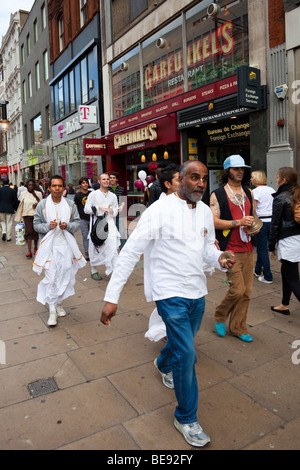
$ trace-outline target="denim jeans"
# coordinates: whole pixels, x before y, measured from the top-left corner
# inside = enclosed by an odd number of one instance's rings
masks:
[[[83,244],[85,253],[88,253],[89,244],[89,240],[87,238],[89,231],[90,221],[85,219],[81,219],[80,222],[81,229],[83,241]]]
[[[175,416],[178,421],[183,424],[190,423],[197,421],[198,393],[198,388],[195,370],[195,365],[197,357],[194,345],[194,337],[200,328],[205,306],[205,298],[195,299],[188,299],[180,297],[174,297],[157,301],[156,302],[157,309],[166,326],[167,336],[167,342],[165,346],[161,351],[157,361],[157,365],[160,371],[164,373],[173,372],[174,388],[178,404],[175,411]]]
[[[270,263],[268,247],[268,242],[270,230],[271,222],[263,222],[263,225],[259,233],[255,237],[257,248],[257,259],[255,267],[255,273],[259,275],[263,272],[264,278],[268,281],[272,281],[273,277],[270,268]]]

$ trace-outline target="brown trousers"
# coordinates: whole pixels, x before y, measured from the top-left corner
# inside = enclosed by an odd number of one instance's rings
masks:
[[[232,274],[227,273],[228,280],[231,281],[229,288],[224,298],[215,310],[215,323],[225,323],[230,314],[229,327],[231,333],[236,336],[248,334],[246,323],[249,303],[252,289],[254,260],[253,262],[253,253],[249,252],[243,253],[235,253],[236,262],[232,269]]]

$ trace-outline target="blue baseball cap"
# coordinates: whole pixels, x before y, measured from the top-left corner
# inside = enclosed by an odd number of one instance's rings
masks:
[[[244,159],[239,155],[232,155],[225,159],[225,160],[223,164],[224,169],[226,169],[232,167],[243,167],[252,168],[248,165],[246,165]]]

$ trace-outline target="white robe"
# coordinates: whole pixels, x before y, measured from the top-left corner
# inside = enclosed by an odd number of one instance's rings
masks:
[[[66,230],[61,230],[58,225],[56,228],[49,231],[42,240],[33,264],[33,270],[40,275],[44,270],[44,279],[38,284],[37,293],[37,301],[43,304],[54,305],[60,304],[63,300],[74,294],[75,276],[78,269],[85,266],[86,262],[80,251],[73,235]],[[58,221],[69,223],[71,214],[70,207],[64,199],[58,204],[53,203],[52,198],[48,197],[46,205],[46,213],[48,222],[55,219]]]
[[[118,255],[118,248],[120,244],[120,235],[116,227],[115,218],[118,213],[118,203],[116,195],[110,191],[103,193],[100,189],[90,193],[87,199],[84,209],[85,213],[90,214],[91,216],[90,228],[88,237],[89,241],[89,257],[91,266],[95,266],[106,265],[105,274],[108,275],[113,271]],[[113,210],[113,214],[107,216],[108,228],[108,237],[102,246],[98,247],[95,247],[90,238],[93,217],[94,217],[92,208],[93,206],[97,208],[97,216],[101,216],[104,212],[98,206],[107,207],[111,206]]]

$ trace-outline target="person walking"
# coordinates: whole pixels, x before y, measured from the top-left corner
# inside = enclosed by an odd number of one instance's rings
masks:
[[[25,227],[25,240],[27,241],[28,251],[26,255],[27,258],[32,258],[32,240],[34,243],[34,256],[37,251],[39,235],[34,229],[33,224],[34,215],[38,204],[42,199],[42,195],[40,191],[35,191],[36,184],[34,179],[29,179],[26,184],[27,190],[22,192],[20,197],[21,215],[23,219]]]
[[[77,207],[80,218],[80,224],[83,241],[83,243],[85,254],[85,259],[89,262],[89,253],[88,255],[89,247],[89,242],[88,238],[90,222],[90,216],[84,212],[84,208],[89,194],[89,183],[88,178],[82,177],[79,180],[80,190],[76,192],[74,198],[74,202]]]
[[[233,251],[236,257],[236,262],[231,272],[228,276],[229,288],[224,298],[215,310],[215,330],[219,336],[224,337],[226,333],[226,321],[230,317],[229,327],[231,334],[246,342],[250,342],[254,339],[248,332],[246,323],[253,278],[253,249],[251,241],[245,230],[253,224],[255,213],[254,198],[251,190],[242,185],[246,165],[244,159],[239,155],[232,155],[224,160],[223,181],[224,185],[212,192],[210,199],[210,207],[213,213],[216,235],[221,250],[227,249]]]
[[[91,267],[91,276],[93,280],[100,280],[103,278],[98,274],[97,266],[102,265],[106,266],[105,274],[108,275],[113,271],[118,255],[118,249],[120,242],[120,236],[115,224],[115,218],[118,213],[118,203],[116,195],[109,191],[109,176],[106,172],[99,176],[99,182],[100,186],[98,190],[93,191],[89,194],[83,211],[91,216],[89,236],[89,256]],[[108,226],[108,236],[104,243],[99,247],[95,246],[91,239],[91,232],[92,224],[97,216],[101,216],[105,214],[106,215]]]
[[[10,187],[8,179],[3,180],[4,185],[0,188],[0,217],[2,236],[2,241],[10,242],[11,238],[13,218],[14,213],[17,209],[18,205],[17,193],[14,189]]]
[[[300,224],[295,221],[293,211],[296,203],[300,201],[300,187],[298,183],[298,175],[296,170],[291,167],[283,167],[278,170],[276,179],[278,186],[278,190],[273,195],[273,212],[269,240],[269,250],[272,256],[275,256],[275,250],[277,244],[277,257],[281,264],[282,292],[282,299],[280,304],[276,306],[272,306],[270,310],[286,315],[290,315],[289,305],[292,292],[300,303],[300,289],[298,264],[300,260]]]
[[[256,262],[254,270],[254,274],[258,279],[258,281],[269,284],[273,282],[273,277],[270,266],[270,262],[268,246],[268,242],[272,217],[272,213],[273,199],[272,195],[276,191],[271,187],[267,185],[267,178],[265,172],[261,171],[252,171],[250,181],[255,188],[252,192],[254,197],[257,216],[262,220],[263,225],[259,232],[255,237],[257,256]]]
[[[78,269],[86,266],[86,261],[80,251],[73,235],[80,227],[80,218],[76,207],[73,201],[63,197],[64,187],[64,180],[60,175],[55,175],[50,178],[49,185],[50,195],[38,204],[35,212],[33,224],[35,230],[39,233],[41,240],[40,246],[33,263],[33,270],[40,275],[44,270],[44,277],[38,285],[36,300],[44,305],[48,303],[49,311],[48,326],[55,326],[57,323],[57,317],[64,317],[66,313],[61,304],[63,300],[74,294],[75,276]]]
[[[197,419],[198,397],[198,389],[195,368],[197,357],[194,345],[194,337],[199,330],[204,312],[207,291],[206,278],[202,268],[202,260],[222,270],[232,267],[234,263],[234,256],[231,252],[228,259],[215,247],[215,233],[211,211],[201,200],[208,182],[208,172],[206,166],[198,161],[187,161],[182,165],[178,191],[157,201],[144,211],[136,227],[119,256],[104,297],[105,304],[101,316],[101,322],[105,325],[109,325],[117,310],[117,305],[121,291],[141,255],[144,254],[144,287],[147,301],[155,301],[158,312],[166,326],[167,341],[159,356],[154,362],[154,366],[160,373],[164,384],[169,388],[174,388],[177,400],[174,425],[190,445],[200,447],[209,443],[210,439],[200,426]]]
[[[118,182],[119,176],[118,172],[109,172],[109,190],[117,196],[118,204],[119,210],[118,208],[118,213],[115,220],[117,229],[120,234],[120,251],[126,243],[127,235],[126,237],[125,223],[127,226],[126,214],[125,205],[126,207],[125,200],[125,193],[124,188],[119,185]]]

